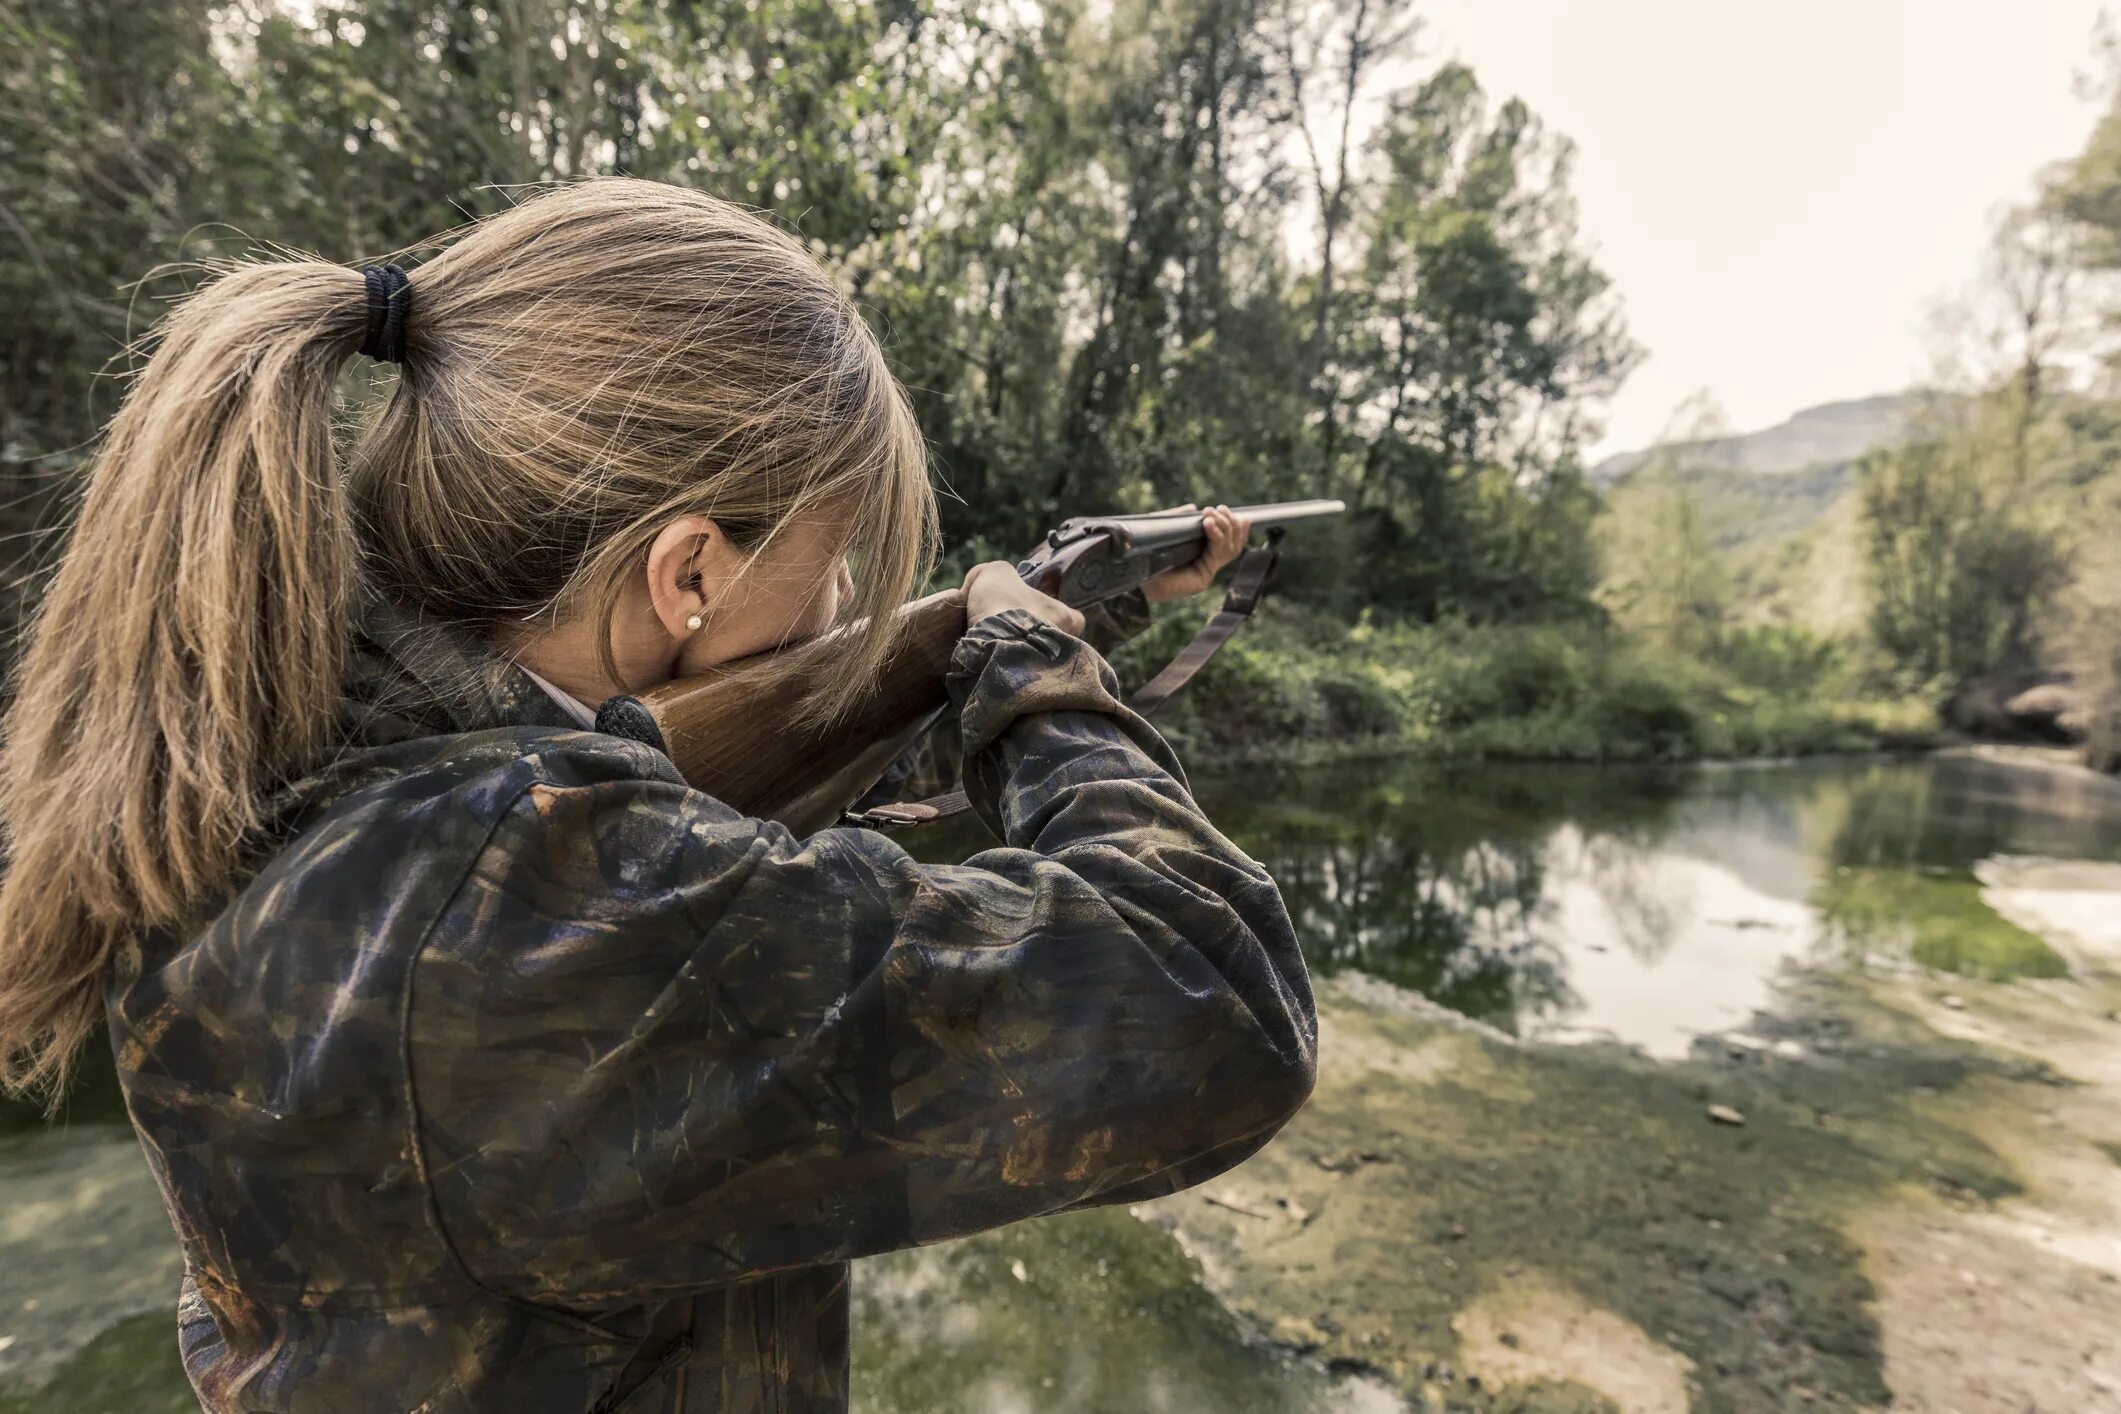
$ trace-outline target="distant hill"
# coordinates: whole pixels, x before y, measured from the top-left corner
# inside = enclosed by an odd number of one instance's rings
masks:
[[[1824,404],[1802,410],[1777,426],[1756,432],[1700,441],[1661,445],[1608,457],[1591,469],[1590,480],[1605,487],[1618,483],[1656,458],[1668,457],[1677,465],[1692,471],[1783,474],[1850,462],[1877,447],[1897,445],[1906,439],[1915,416],[1937,395],[1920,390]]]
[[[1591,480],[1603,488],[1610,514],[1621,523],[1640,515],[1676,486],[1691,494],[1742,621],[1795,621],[1826,632],[1854,629],[1863,607],[1856,462],[1870,450],[1902,444],[1937,394],[1915,391],[1826,404],[1801,411],[1780,425],[1754,433],[1659,446],[1609,457],[1592,469]],[[1646,468],[1662,468],[1661,476],[1636,476]]]

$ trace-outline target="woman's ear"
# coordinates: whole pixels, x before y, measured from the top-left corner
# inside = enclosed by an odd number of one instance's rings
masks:
[[[648,593],[657,618],[673,639],[681,641],[698,631],[742,568],[744,557],[710,517],[688,515],[671,521],[657,536],[649,548],[646,567]]]

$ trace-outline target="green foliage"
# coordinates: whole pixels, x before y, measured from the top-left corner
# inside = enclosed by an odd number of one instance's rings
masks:
[[[1730,589],[1704,513],[1702,492],[1674,465],[1659,465],[1638,476],[1628,488],[1627,515],[1609,522],[1604,540],[1608,572],[1602,584],[1602,597],[1623,624],[1656,647],[1679,653],[1699,652],[1716,641],[1730,612]]]
[[[1983,463],[1981,444],[1968,436],[1924,440],[1866,458],[1861,468],[1861,489],[1872,597],[1871,632],[1906,688],[1936,683],[1955,693],[1983,675],[2026,665],[2033,660],[2035,623],[2065,583],[2066,566],[2053,535],[2028,517],[2012,486]]]
[[[1937,716],[1928,702],[1913,698],[1868,699],[1791,671],[1782,681],[1753,682],[1717,662],[1650,650],[1609,626],[1552,624],[1482,625],[1460,620],[1424,625],[1363,615],[1352,625],[1314,607],[1271,600],[1255,620],[1156,720],[1192,760],[1318,759],[1390,749],[1451,758],[1643,761],[1774,756],[1926,746],[1935,742]],[[1116,658],[1127,686],[1143,680],[1176,651],[1195,626],[1190,616],[1172,615]],[[1836,651],[1796,631],[1761,634],[1756,652],[1782,672],[1792,661],[1809,671]]]
[[[1387,45],[1363,6],[1330,4],[1314,18],[1348,37],[1357,62],[1287,48],[1275,7],[1206,0],[1004,7],[968,0],[750,0],[740,7],[630,0],[465,5],[456,0],[85,1],[2,13],[0,187],[9,192],[0,281],[15,317],[0,335],[0,478],[10,482],[8,531],[58,527],[86,449],[119,388],[94,374],[197,276],[194,268],[138,283],[156,265],[243,252],[255,239],[354,263],[379,258],[511,201],[522,187],[614,171],[697,185],[770,212],[835,268],[884,336],[934,450],[953,562],[1018,553],[1065,513],[1342,493],[1358,505],[1334,553],[1286,591],[1345,612],[1368,603],[1421,618],[1516,619],[1581,613],[1595,575],[1586,534],[1596,503],[1576,472],[1577,451],[1634,356],[1602,277],[1579,248],[1568,190],[1571,149],[1517,102],[1492,106],[1463,66],[1445,65],[1399,98],[1369,149],[1345,153],[1335,194],[1289,181],[1260,165],[1314,117],[1294,96],[1380,80]],[[1285,234],[1309,200],[1328,253],[1310,265],[1293,258]],[[1376,697],[1354,682],[1333,689],[1335,719],[1377,725]]]
[[[1844,669],[1849,654],[1844,642],[1819,634],[1801,625],[1783,623],[1739,626],[1720,635],[1715,648],[1715,661],[1739,683],[1748,687],[1794,695],[1812,695]]]

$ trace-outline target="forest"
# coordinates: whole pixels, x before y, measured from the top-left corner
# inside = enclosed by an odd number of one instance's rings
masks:
[[[2054,606],[2101,573],[2072,545],[1985,514],[1991,500],[2019,501],[1991,462],[2048,482],[2099,465],[2107,402],[2049,375],[2045,325],[2023,332],[2024,359],[1955,407],[1986,410],[1920,445],[1873,469],[1866,484],[1874,612],[1840,636],[1715,593],[1714,560],[1682,498],[1608,495],[1584,465],[1608,401],[1640,358],[1617,292],[1589,254],[1571,196],[1572,142],[1464,66],[1430,61],[1418,6],[1369,0],[887,0],[745,0],[487,0],[33,0],[0,13],[0,281],[11,318],[0,332],[0,477],[6,478],[4,627],[17,628],[58,548],[96,441],[159,314],[228,258],[295,249],[354,264],[430,251],[430,241],[542,184],[616,172],[697,186],[755,207],[801,235],[861,304],[918,405],[942,494],[949,569],[1022,550],[1068,514],[1337,495],[1351,514],[1292,536],[1276,600],[1166,719],[1180,741],[1223,759],[1407,748],[1443,755],[1677,759],[1922,743],[1966,716],[1973,685],[2003,671],[2112,685],[2112,651]],[[2084,288],[2121,260],[2121,116],[2018,224],[2030,259],[2060,262]],[[1120,662],[1140,676],[1192,629],[1176,611]],[[357,418],[367,384],[348,376],[347,416]]]

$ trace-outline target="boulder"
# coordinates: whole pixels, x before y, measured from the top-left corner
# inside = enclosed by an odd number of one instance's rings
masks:
[[[2004,709],[2014,725],[2025,731],[2051,739],[2071,743],[2084,741],[2091,724],[2091,705],[2088,694],[2074,685],[2063,683],[2047,683],[2030,688],[2008,699]]]

